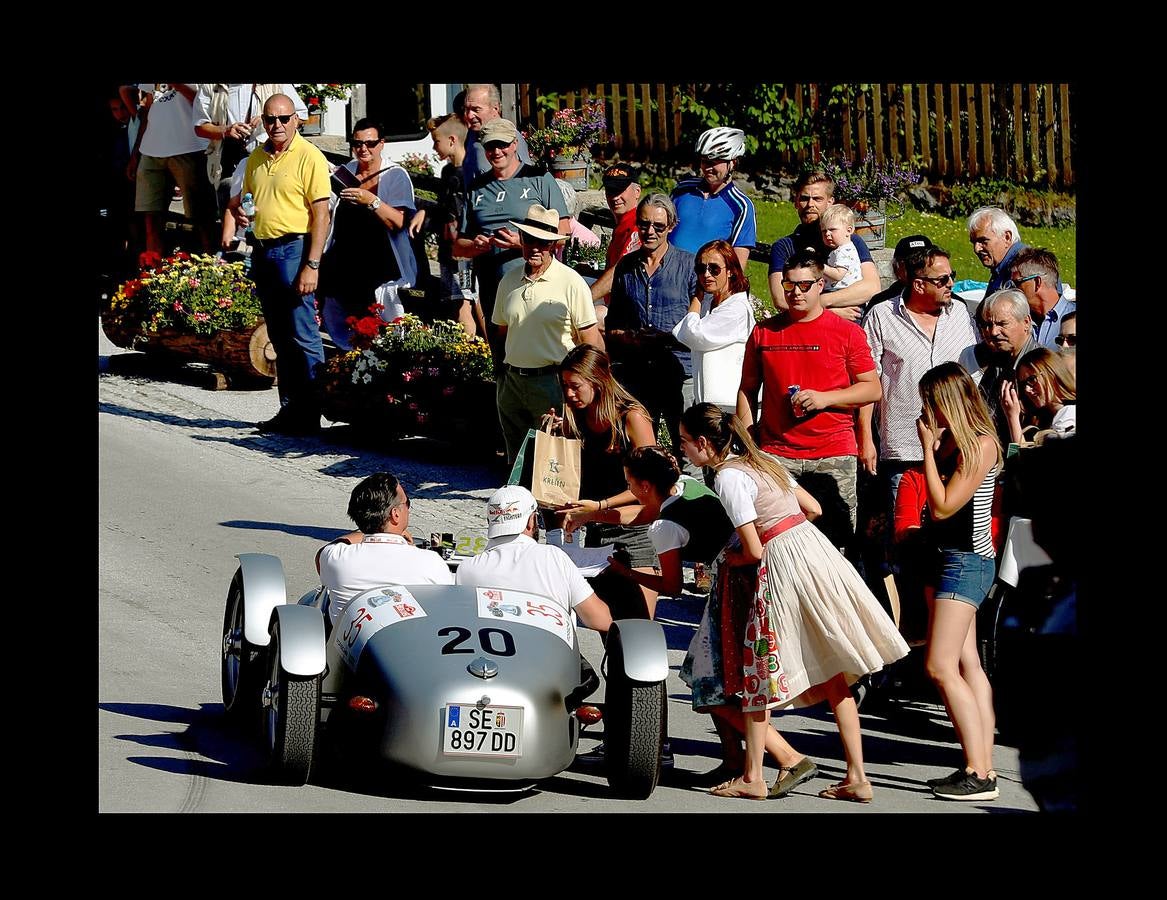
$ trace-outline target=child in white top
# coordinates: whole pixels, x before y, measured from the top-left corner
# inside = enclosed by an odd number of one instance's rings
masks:
[[[834,291],[851,285],[861,280],[860,260],[857,249],[852,241],[855,217],[852,209],[840,204],[832,204],[822,213],[820,220],[823,242],[829,253],[823,270],[826,280],[824,291]]]

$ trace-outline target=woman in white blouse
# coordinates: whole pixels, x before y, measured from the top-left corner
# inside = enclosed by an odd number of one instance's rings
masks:
[[[734,249],[722,239],[707,243],[698,250],[696,268],[698,286],[704,294],[691,298],[689,311],[673,329],[673,336],[692,351],[692,367],[694,382],[694,403],[710,402],[728,412],[735,411],[746,342],[755,324],[748,282]]]

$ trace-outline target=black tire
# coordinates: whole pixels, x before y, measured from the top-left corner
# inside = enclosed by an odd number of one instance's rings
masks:
[[[609,679],[604,715],[607,775],[610,787],[618,796],[629,799],[644,799],[651,795],[659,780],[662,749],[667,727],[665,683],[641,684],[618,679]]]
[[[272,625],[269,653],[268,680],[263,692],[265,736],[267,744],[269,769],[274,780],[280,783],[300,786],[308,781],[316,753],[321,697],[321,680],[319,676],[293,676],[282,669],[280,630],[278,621]]]
[[[263,680],[262,649],[247,642],[244,636],[245,616],[244,590],[241,568],[233,576],[226,600],[221,646],[221,685],[224,710],[228,717],[237,722],[254,722],[258,714]]]

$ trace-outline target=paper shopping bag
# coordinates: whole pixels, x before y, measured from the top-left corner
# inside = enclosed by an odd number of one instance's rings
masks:
[[[537,501],[548,506],[558,506],[579,501],[582,441],[551,434],[544,431],[536,431],[534,441],[534,460],[532,470],[531,492]]]

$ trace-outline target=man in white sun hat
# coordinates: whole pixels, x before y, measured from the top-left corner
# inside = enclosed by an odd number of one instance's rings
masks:
[[[573,609],[586,626],[605,634],[612,621],[608,606],[597,596],[571,559],[559,547],[538,543],[539,530],[537,504],[529,489],[509,484],[497,490],[487,501],[488,542],[485,551],[462,563],[457,572],[456,583],[460,585],[518,590],[550,598],[567,609]]]
[[[573,347],[584,342],[604,350],[588,285],[580,275],[554,258],[553,249],[567,237],[558,232],[560,213],[535,202],[527,209],[525,218],[507,223],[519,232],[524,266],[507,272],[499,284],[491,319],[505,345],[503,368],[496,392],[499,419],[506,445],[508,463],[513,463],[529,428],[535,426],[551,407],[561,416],[563,398],[556,367]]]

